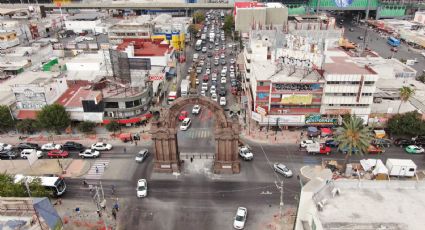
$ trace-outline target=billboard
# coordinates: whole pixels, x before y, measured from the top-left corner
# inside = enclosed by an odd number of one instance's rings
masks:
[[[111,63],[112,65],[112,69],[114,77],[129,82],[131,82],[130,68],[129,60],[127,54],[128,53],[118,51],[116,50],[111,49],[109,50]]]
[[[310,94],[306,95],[298,94],[294,94],[292,95],[282,95],[281,103],[284,104],[288,104],[305,105],[312,104],[313,95]]]

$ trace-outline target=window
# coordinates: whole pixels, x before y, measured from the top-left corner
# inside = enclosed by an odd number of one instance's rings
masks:
[[[105,108],[119,108],[118,102],[105,102]]]
[[[259,82],[259,86],[264,86],[264,82]]]
[[[134,106],[139,106],[140,104],[140,100],[135,100],[134,102]]]
[[[134,102],[132,101],[129,101],[125,102],[125,104],[126,108],[130,108],[134,107]]]
[[[365,80],[364,85],[374,85],[375,82],[373,81],[366,81]]]

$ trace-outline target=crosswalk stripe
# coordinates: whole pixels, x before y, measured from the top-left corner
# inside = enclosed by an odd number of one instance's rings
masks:
[[[102,176],[104,172],[108,166],[110,161],[108,160],[96,160],[92,165],[85,177],[87,179],[101,179]],[[96,166],[98,170],[98,172],[96,172],[96,171]]]

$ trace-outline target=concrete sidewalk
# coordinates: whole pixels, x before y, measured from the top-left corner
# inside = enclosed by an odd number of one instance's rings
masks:
[[[250,130],[248,129],[242,129],[241,133],[240,135],[241,139],[246,140],[250,142],[266,144],[274,145],[293,144],[299,144],[301,139],[301,130],[291,131],[287,130],[279,131],[275,131],[269,130],[268,132],[266,128],[265,128],[261,131],[255,128],[251,128]]]

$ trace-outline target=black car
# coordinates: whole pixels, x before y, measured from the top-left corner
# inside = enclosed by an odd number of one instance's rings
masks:
[[[396,139],[394,142],[394,145],[397,146],[405,147],[407,146],[416,144],[415,141],[407,139],[402,138],[398,138],[400,139]]]
[[[339,143],[332,139],[328,140],[326,140],[325,143],[326,146],[331,147],[338,147],[339,145]]]
[[[220,87],[219,93],[218,94],[223,97],[226,96],[226,91],[225,87]]]
[[[212,52],[208,52],[207,55],[207,57],[212,57],[213,56]]]
[[[25,142],[26,143],[20,143],[16,146],[19,150],[28,149],[39,149],[39,145],[38,144]]]
[[[3,159],[14,159],[18,157],[19,155],[20,154],[16,151],[12,150],[7,150],[5,151],[1,151],[0,154],[0,158]]]
[[[63,149],[66,150],[83,150],[84,148],[84,146],[82,144],[75,142],[70,141],[63,144]]]

